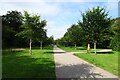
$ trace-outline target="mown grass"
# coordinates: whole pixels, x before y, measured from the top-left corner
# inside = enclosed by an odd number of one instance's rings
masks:
[[[104,54],[98,54],[96,55],[92,53],[90,54],[84,54],[86,53],[80,54],[73,54],[77,56],[78,56],[78,57],[83,59],[91,63],[104,69],[116,75],[118,75],[118,53],[117,52],[113,52],[113,54],[105,53],[106,54],[102,53]]]
[[[93,64],[106,70],[116,75],[118,75],[118,52],[114,51],[111,53],[98,53],[96,56],[94,53],[86,54],[86,50],[75,50],[75,48],[73,47],[64,47],[60,46],[60,48],[66,51],[71,52],[79,52],[81,53],[74,54],[74,55],[87,61]],[[97,51],[101,50],[102,49],[97,49]],[[90,51],[93,52],[93,49]]]
[[[50,46],[48,47],[43,48],[43,50],[37,49],[33,49],[32,51],[32,55],[29,55],[29,50],[27,49],[28,50],[18,51],[13,51],[7,50],[9,51],[3,51],[2,60],[2,77],[5,78],[54,78],[55,80],[55,69],[54,58],[52,53],[48,53],[53,51],[53,47],[51,46]]]

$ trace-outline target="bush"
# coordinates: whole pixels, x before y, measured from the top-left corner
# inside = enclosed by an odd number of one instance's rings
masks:
[[[120,51],[120,40],[118,36],[117,36],[113,37],[113,38],[110,43],[110,47],[114,50],[116,51]]]

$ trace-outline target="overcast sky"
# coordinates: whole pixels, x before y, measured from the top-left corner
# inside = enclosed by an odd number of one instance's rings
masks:
[[[70,26],[70,25],[78,22],[78,20],[81,20],[81,12],[85,12],[85,11],[94,7],[99,6],[103,7],[107,10],[105,11],[109,11],[109,16],[113,18],[119,17],[118,16],[118,0],[100,0],[99,2],[96,0],[85,0],[87,1],[81,0],[1,0],[0,3],[0,15],[3,15],[7,13],[7,11],[15,10],[23,12],[25,10],[27,10],[29,13],[36,14],[36,13],[40,15],[43,20],[44,18],[47,22],[47,27],[46,25],[47,31],[47,35],[50,36],[54,35],[54,39],[61,38]]]

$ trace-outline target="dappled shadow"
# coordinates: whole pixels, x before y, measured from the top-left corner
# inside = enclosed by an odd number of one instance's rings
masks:
[[[92,80],[94,80],[97,76],[97,78],[102,77],[104,76],[99,73],[95,72],[94,71],[94,70],[93,66],[87,65],[89,64],[82,64],[70,65],[66,65],[62,66],[60,63],[56,63],[56,67],[57,65],[56,69],[57,73],[55,74],[57,74],[57,78],[80,78],[81,79],[86,78],[90,79],[88,78],[92,78]]]
[[[48,54],[55,53],[52,51],[47,51],[45,52],[44,51],[44,55],[46,52]]]
[[[6,57],[6,56],[2,58],[2,75],[3,79],[10,78],[10,79],[12,78],[16,78],[16,80],[18,80],[18,78],[39,78],[37,79],[40,80],[41,78],[55,78],[55,74],[54,61],[53,61],[49,58],[33,58],[29,55],[30,56],[15,56],[15,54],[9,56],[12,56],[10,57]],[[23,80],[25,79],[21,79]],[[51,79],[53,80],[55,79]]]
[[[115,54],[112,52],[96,52],[99,54]]]
[[[53,53],[54,54],[58,54],[67,53],[65,52],[58,52],[48,51],[43,53],[49,53],[47,54]]]
[[[65,65],[61,65],[60,63],[56,63],[56,67],[57,65],[56,70],[56,74],[57,80],[118,80],[118,78],[111,78],[111,75],[110,78],[106,78],[104,77],[106,76],[101,73],[100,74],[98,70],[98,73],[94,68],[94,67],[88,64],[83,63],[81,64],[75,64],[71,65],[73,64]]]
[[[112,52],[96,52],[97,54],[114,54],[114,52],[110,51]],[[91,52],[91,53],[95,53],[95,52]]]
[[[18,51],[12,50],[2,50],[2,54],[7,54],[19,52],[23,52],[25,50],[16,50]]]
[[[63,54],[67,52],[61,52],[57,51],[59,52],[54,52],[54,54]]]

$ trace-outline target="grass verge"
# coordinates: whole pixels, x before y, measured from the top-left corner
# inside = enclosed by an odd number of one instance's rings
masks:
[[[43,50],[37,49],[33,49],[32,51],[32,55],[29,55],[29,50],[15,51],[3,51],[2,60],[2,77],[5,78],[55,78],[55,69],[54,58],[52,53],[48,53],[50,52],[54,51],[53,50],[52,46],[47,47],[43,48]]]
[[[107,54],[98,54],[96,55],[92,53],[90,54],[84,54],[86,53],[80,54],[74,54],[74,55],[87,61],[93,64],[106,70],[116,75],[118,75],[118,53],[117,52],[113,52],[113,54],[105,53]]]

